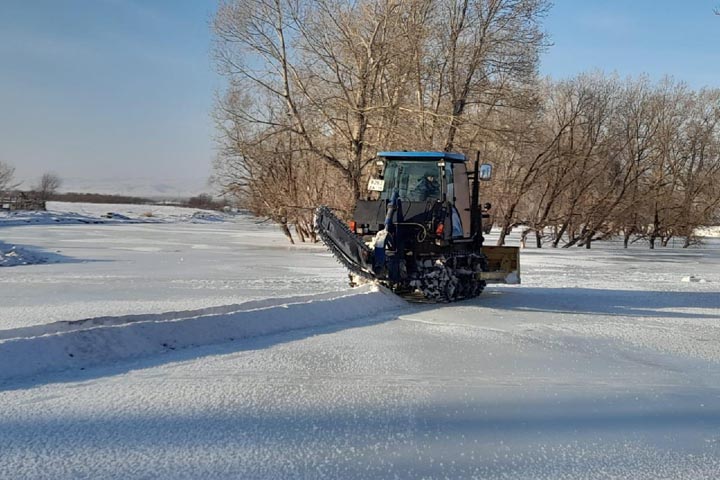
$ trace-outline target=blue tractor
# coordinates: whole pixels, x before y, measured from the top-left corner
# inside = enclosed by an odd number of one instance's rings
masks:
[[[322,206],[315,211],[315,227],[318,234],[335,256],[350,272],[350,283],[355,286],[364,280],[377,281],[403,296],[445,302],[474,297],[480,294],[488,282],[519,283],[519,252],[517,247],[483,247],[484,235],[491,225],[482,226],[491,204],[480,205],[479,192],[480,182],[490,180],[492,167],[475,160],[473,171],[467,172],[467,158],[463,154],[440,152],[403,152],[382,152],[378,154],[376,174],[369,180],[367,197],[358,200],[351,221],[347,223],[339,219],[328,207]]]

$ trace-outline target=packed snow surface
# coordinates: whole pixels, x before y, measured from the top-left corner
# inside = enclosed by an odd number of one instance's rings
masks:
[[[529,249],[522,251],[522,285],[488,287],[480,298],[449,305],[409,304],[378,287],[345,288],[346,273],[321,246],[291,246],[274,227],[243,215],[196,219],[196,211],[171,207],[146,217],[147,206],[102,206],[54,204],[44,220],[23,221],[0,216],[0,250],[49,259],[0,269],[0,478],[59,479],[94,478],[408,478],[559,479],[566,478],[715,479],[720,468],[720,242],[709,238],[701,248],[644,250],[597,242],[592,249]]]

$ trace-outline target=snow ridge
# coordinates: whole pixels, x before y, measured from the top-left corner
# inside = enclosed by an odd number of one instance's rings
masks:
[[[46,263],[51,261],[48,255],[44,255],[15,245],[9,245],[3,242],[0,242],[0,267],[9,267],[13,266]]]
[[[397,316],[398,310],[409,307],[407,303],[386,290],[376,286],[366,286],[349,292],[280,299],[274,303],[270,300],[187,312],[174,312],[166,314],[108,317],[70,322],[57,322],[52,324],[4,331],[0,339],[0,362],[3,366],[0,376],[0,382],[46,373],[106,364],[126,359],[143,357],[178,349],[231,342],[238,339],[272,334],[304,328],[324,326],[366,318],[376,320]]]

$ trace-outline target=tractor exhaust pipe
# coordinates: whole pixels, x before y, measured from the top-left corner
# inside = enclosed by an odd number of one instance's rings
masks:
[[[471,223],[470,228],[471,236],[478,247],[482,246],[483,241],[482,230],[482,213],[479,204],[479,172],[480,152],[479,149],[476,153],[476,157],[472,174],[473,184],[471,198]]]

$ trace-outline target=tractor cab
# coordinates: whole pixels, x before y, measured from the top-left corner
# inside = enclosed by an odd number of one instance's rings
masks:
[[[448,217],[448,231],[445,232],[445,222],[443,217],[442,237],[459,239],[470,237],[471,209],[470,201],[471,197],[465,156],[461,154],[441,152],[379,152],[377,162],[377,172],[370,180],[368,186],[369,193],[367,199],[359,201],[354,216],[355,224],[359,234],[373,234],[383,228],[386,214],[386,206],[392,199],[395,194],[399,200],[399,213],[404,223],[410,223],[426,225],[432,223],[433,218],[437,221],[442,214]],[[432,233],[438,233],[436,227]]]

